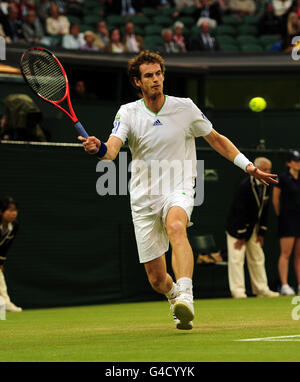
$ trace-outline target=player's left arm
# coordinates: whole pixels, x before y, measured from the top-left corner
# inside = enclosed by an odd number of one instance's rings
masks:
[[[251,163],[237,148],[228,138],[220,134],[213,128],[210,133],[203,137],[209,144],[212,148],[224,157],[234,163],[238,166],[244,169],[245,172],[261,181],[263,184],[267,185],[270,183],[279,183],[276,179],[277,175],[264,172],[260,170]]]

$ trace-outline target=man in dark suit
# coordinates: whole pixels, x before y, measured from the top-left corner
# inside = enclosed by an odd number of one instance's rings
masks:
[[[228,255],[228,266],[229,286],[233,298],[246,298],[244,272],[244,267],[245,253],[247,257],[247,264],[250,276],[253,294],[258,296],[273,297],[279,296],[279,293],[271,291],[268,286],[265,268],[265,259],[263,249],[264,236],[267,230],[267,223],[270,189],[251,176],[242,181],[239,185],[229,211],[226,230]],[[271,162],[266,158],[260,157],[255,159],[254,165],[262,171],[271,173]]]
[[[15,4],[10,4],[8,7],[8,13],[7,18],[3,19],[2,23],[4,32],[6,36],[10,38],[12,42],[15,42],[24,40],[24,38],[22,28],[22,23],[18,18],[18,10]]]
[[[209,33],[210,27],[209,23],[207,21],[203,21],[200,26],[200,33],[195,37],[191,40],[191,43],[190,50],[195,51],[214,51],[219,50],[219,47],[217,42],[215,38]]]

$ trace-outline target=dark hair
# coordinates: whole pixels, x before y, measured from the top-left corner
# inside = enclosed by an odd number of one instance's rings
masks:
[[[0,212],[4,212],[8,209],[11,204],[14,204],[18,209],[18,204],[12,197],[8,196],[7,196],[0,199]]]
[[[163,74],[165,74],[165,64],[163,59],[159,54],[146,50],[141,52],[135,57],[128,61],[128,73],[130,82],[136,89],[140,88],[136,86],[134,82],[134,77],[140,79],[141,74],[140,71],[140,65],[141,65],[145,63],[159,63]]]

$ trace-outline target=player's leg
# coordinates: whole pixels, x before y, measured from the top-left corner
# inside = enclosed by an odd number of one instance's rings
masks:
[[[228,257],[228,272],[229,286],[231,294],[233,298],[243,298],[247,297],[245,291],[244,261],[245,257],[246,245],[242,246],[240,249],[235,248],[235,244],[238,239],[233,237],[226,232],[227,243]]]
[[[247,243],[246,255],[248,268],[250,276],[253,294],[258,296],[265,297],[275,297],[279,296],[279,292],[274,292],[269,289],[265,267],[265,256],[262,248],[260,244],[257,240],[256,227]]]
[[[294,257],[294,266],[297,279],[298,284],[297,293],[299,296],[300,294],[300,239],[299,237],[295,239]]]
[[[193,299],[193,290],[192,279],[194,263],[193,253],[187,237],[186,227],[189,219],[186,212],[182,207],[176,206],[172,206],[168,211],[165,220],[166,231],[172,247],[172,266],[177,281],[176,283],[179,289],[179,294],[174,304],[174,315],[180,320],[180,324],[176,325],[178,329],[191,329],[194,316]]]
[[[188,240],[186,229],[188,221],[188,217],[184,209],[178,206],[174,206],[169,209],[166,218],[165,223],[167,234],[169,238],[172,248],[172,267],[177,281],[181,278],[187,278],[192,279],[194,264],[194,258],[192,249]]]
[[[165,294],[165,295],[168,300],[170,304],[171,309],[173,312],[173,307],[176,301],[176,298],[179,294],[179,289],[176,283],[174,283],[172,278],[167,272],[166,262],[165,259],[165,255],[158,258],[148,262],[144,264],[148,279],[153,289],[159,293]],[[177,328],[180,328],[180,321],[173,313],[173,318]]]
[[[280,238],[280,246],[281,250],[279,259],[278,264],[278,269],[281,282],[281,294],[284,295],[293,295],[294,293],[293,289],[288,285],[288,277],[289,261],[295,242],[295,237],[284,237]]]
[[[171,276],[167,273],[167,269],[166,264],[165,255],[160,256],[160,257],[145,263],[144,264],[148,279],[153,289],[157,292],[162,294],[166,294],[170,292],[173,286],[173,281]]]

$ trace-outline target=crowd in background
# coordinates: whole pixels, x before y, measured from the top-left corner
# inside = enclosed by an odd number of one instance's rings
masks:
[[[240,19],[250,15],[256,15],[259,21],[257,26],[259,34],[273,35],[278,37],[278,43],[274,50],[282,50],[287,51],[291,49],[291,39],[299,34],[300,24],[300,0],[148,0],[93,0],[100,8],[95,7],[95,15],[99,18],[93,29],[82,31],[80,22],[72,22],[70,15],[82,20],[85,12],[85,1],[81,0],[9,0],[0,2],[0,36],[5,37],[7,43],[22,42],[32,44],[42,44],[46,46],[60,46],[67,49],[78,49],[90,51],[119,53],[128,52],[138,52],[146,47],[142,36],[135,32],[135,24],[129,20],[122,29],[107,24],[106,18],[110,15],[142,15],[145,7],[151,7],[159,10],[167,8],[174,9],[171,14],[172,24],[162,29],[161,36],[161,43],[158,49],[161,53],[177,53],[191,51],[213,51],[219,49],[218,42],[214,35],[214,29],[222,24],[224,15],[234,15]],[[193,18],[195,27],[199,28],[199,32],[190,36],[184,33],[185,26],[181,20],[183,15],[182,10],[189,7],[194,10],[188,15]]]

